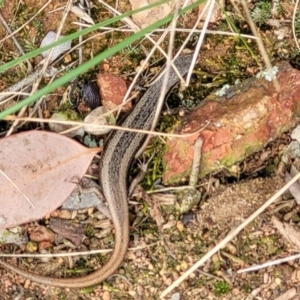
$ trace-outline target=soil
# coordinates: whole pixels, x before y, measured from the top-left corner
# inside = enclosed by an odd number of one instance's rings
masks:
[[[236,172],[225,170],[217,174],[210,174],[199,183],[202,196],[200,203],[192,207],[190,212],[181,215],[175,208],[174,202],[170,205],[153,204],[139,198],[130,203],[131,223],[131,236],[130,249],[118,272],[96,287],[77,290],[62,289],[39,285],[4,269],[0,269],[0,299],[43,299],[47,300],[70,299],[157,299],[166,288],[285,184],[281,176],[292,162],[297,163],[298,158],[282,167],[281,158],[290,141],[290,133],[286,132],[278,139],[269,143],[263,150],[248,157],[242,162],[235,165]],[[299,278],[299,261],[295,260],[252,272],[236,273],[242,268],[290,256],[299,251],[287,242],[275,228],[271,218],[275,216],[283,222],[299,227],[299,212],[293,197],[287,192],[271,206],[226,246],[168,295],[165,299],[273,299],[300,299]],[[236,37],[223,35],[207,35],[202,50],[194,77],[194,83],[180,103],[179,109],[188,109],[196,105],[209,94],[226,83],[233,84],[235,80],[249,78],[262,69],[264,64],[254,40],[247,40],[247,45]],[[113,248],[114,238],[112,224],[93,208],[70,213],[59,209],[38,222],[22,225],[24,235],[30,234],[38,226],[48,227],[50,218],[69,219],[85,227],[85,235],[82,242],[76,246],[57,234],[55,241],[48,244],[30,241],[25,245],[18,246],[11,244],[1,246],[1,252],[10,253],[38,252],[42,249],[53,253],[97,249]],[[299,66],[299,53],[292,35],[291,23],[294,6],[288,1],[281,1],[280,13],[268,18],[279,22],[278,26],[267,20],[257,28],[272,64],[285,59],[295,67]],[[57,258],[44,260],[28,258],[24,259],[6,259],[10,262],[30,271],[49,276],[84,276],[105,262],[108,255],[92,255],[73,259]],[[146,41],[141,46],[137,43],[111,57],[81,76],[79,80],[95,80],[98,72],[121,75],[130,81],[135,69],[152,45]],[[64,10],[53,11],[64,5],[60,1],[54,0],[31,22],[15,35],[26,52],[36,49],[44,35],[51,30],[56,31]],[[47,1],[25,0],[21,2],[5,1],[1,8],[1,13],[13,30],[17,29],[38,11]],[[129,33],[112,32],[94,37],[83,47],[84,61],[124,39]],[[232,18],[236,27],[243,33],[250,34],[250,30],[239,2],[233,1],[224,8]],[[0,75],[0,91],[26,76],[26,67],[22,64]],[[41,111],[45,118],[57,110],[67,87],[61,87],[48,96]],[[0,46],[0,65],[19,55],[11,39],[6,39]],[[162,174],[161,159],[154,160],[142,186],[150,186]],[[96,23],[113,15],[95,0],[92,10],[92,17]],[[181,27],[191,28],[197,18],[198,11],[194,10],[189,16],[181,18],[179,23]],[[70,14],[61,34],[66,35],[78,29],[72,22],[78,21],[74,14]],[[216,23],[209,25],[210,30],[232,31],[226,19],[219,19]],[[171,124],[161,122],[160,128],[167,129],[177,122],[170,117],[163,116],[163,120],[169,118]],[[128,1],[120,1],[119,8],[122,12],[130,10]],[[75,51],[62,61],[74,61],[79,57]],[[176,49],[182,42],[184,34],[177,34],[175,42]],[[0,25],[0,40],[7,35],[4,27]],[[248,1],[249,9],[254,10],[257,1]],[[40,56],[30,60],[34,67],[40,60]],[[151,146],[157,148],[162,146],[155,139]],[[150,215],[150,207],[157,210],[157,216]],[[78,99],[72,99],[75,108],[80,110],[75,104]],[[192,48],[195,41],[191,41],[188,46]],[[166,49],[168,41],[161,46]],[[170,195],[163,194],[167,200]],[[184,184],[188,179],[182,178]]]

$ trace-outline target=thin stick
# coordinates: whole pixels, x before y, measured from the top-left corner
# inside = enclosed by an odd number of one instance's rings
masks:
[[[278,81],[277,78],[272,76],[272,66],[269,58],[266,51],[263,43],[257,32],[256,27],[251,17],[250,12],[246,3],[245,0],[242,0],[241,2],[243,6],[244,10],[246,14],[247,20],[251,29],[252,33],[258,38],[256,41],[260,52],[262,56],[267,68],[271,75],[274,87],[277,92],[280,92],[280,86]]]
[[[205,37],[207,28],[209,24],[213,9],[215,5],[215,0],[209,0],[211,1],[207,1],[205,6],[198,18],[198,19],[194,27],[195,29],[197,25],[198,27],[199,22],[203,15],[206,11],[208,8],[207,16],[203,25],[203,27],[198,40],[197,43],[195,50],[195,53],[199,53]],[[188,86],[191,79],[192,72],[190,70],[187,75],[187,80],[186,78],[187,83],[186,83]],[[193,66],[195,65],[197,60],[198,56],[194,56],[192,61],[191,64]]]
[[[293,37],[295,42],[298,49],[299,51],[300,49],[300,48],[296,34],[295,27],[295,22],[297,10],[299,2],[299,0],[296,0],[296,1],[293,13],[292,20],[292,27]]]
[[[254,36],[246,34],[241,34],[233,32],[227,32],[216,30],[209,30],[207,29],[205,33],[208,34],[218,35],[233,36],[242,37],[255,40],[258,38]],[[112,32],[135,32],[135,30],[128,28],[123,28],[124,26],[117,28],[103,26],[105,27],[98,28],[98,32],[100,30],[108,30]],[[179,28],[175,27],[176,32],[182,32],[191,33],[189,32],[196,33],[200,33],[204,30],[195,28],[193,28]],[[81,25],[87,28],[92,26],[88,24],[84,24],[77,22],[72,22],[72,24],[77,25]],[[160,32],[164,32],[167,30],[158,28],[152,31],[153,33]],[[92,40],[93,37],[88,38]],[[197,23],[196,28],[198,25]],[[102,32],[105,33],[107,32]]]
[[[276,260],[266,262],[266,263],[259,265],[252,266],[248,268],[241,269],[237,271],[238,274],[252,271],[256,271],[261,269],[276,265],[293,260],[299,259],[300,258],[300,254],[296,254],[296,255],[291,256]]]
[[[170,73],[172,65],[172,59],[171,61],[175,37],[175,30],[178,18],[179,5],[179,1],[176,1],[176,4],[174,13],[174,17],[171,24],[170,29],[170,33],[168,50],[167,57],[165,72],[164,77],[161,88],[160,96],[159,97],[154,119],[152,123],[151,130],[154,130],[158,122],[159,116],[160,118],[161,111],[164,101],[165,96]],[[149,138],[148,136],[147,139]],[[147,143],[146,141],[145,144]]]
[[[113,249],[97,249],[99,250],[83,251],[78,252],[58,253],[54,253],[34,254],[30,254],[26,253],[22,254],[8,254],[0,253],[0,257],[22,257],[39,258],[43,258],[62,257],[81,256],[103,253],[108,253],[113,251]],[[157,243],[153,243],[152,244],[141,246],[139,246],[132,248],[127,249],[130,251],[134,251],[148,248],[157,245]]]
[[[199,176],[200,164],[202,150],[203,140],[201,137],[197,139],[194,146],[194,155],[191,172],[190,176],[189,185],[195,189],[198,181]]]
[[[162,133],[153,131],[137,129],[124,127],[120,126],[110,125],[102,125],[90,123],[86,123],[75,121],[69,121],[53,120],[47,119],[33,118],[23,117],[7,116],[3,119],[9,121],[13,120],[24,121],[38,122],[49,123],[56,123],[70,125],[80,125],[81,127],[86,126],[95,127],[95,128],[99,127],[108,128],[125,131],[135,132],[149,134],[157,136],[174,137],[189,137],[194,135],[198,133],[204,129],[210,124],[208,121],[206,125],[205,125],[196,131],[191,133],[184,134],[180,134]]]

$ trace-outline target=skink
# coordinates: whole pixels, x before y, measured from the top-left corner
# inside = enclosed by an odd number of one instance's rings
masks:
[[[82,288],[99,284],[114,273],[120,266],[126,254],[129,242],[129,229],[128,192],[128,176],[131,165],[137,152],[144,142],[146,138],[146,134],[123,131],[114,131],[109,137],[104,147],[100,162],[100,166],[99,181],[101,185],[104,196],[108,204],[115,230],[115,243],[113,252],[107,263],[100,269],[86,276],[78,278],[55,278],[43,276],[28,272],[15,266],[0,260],[0,265],[32,281],[51,286],[67,288]],[[128,117],[120,124],[124,127],[147,130],[151,129],[157,106],[157,99],[159,98],[164,76],[162,76],[144,94]],[[174,63],[182,77],[186,74],[190,66],[192,59],[192,55],[185,55],[177,58]],[[168,82],[166,92],[180,80],[173,68],[171,68]]]

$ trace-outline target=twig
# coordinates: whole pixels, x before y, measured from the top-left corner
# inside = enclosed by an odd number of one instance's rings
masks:
[[[242,0],[241,2],[243,6],[244,10],[246,14],[247,20],[251,29],[252,33],[257,37],[257,40],[256,41],[260,52],[262,56],[268,70],[269,70],[270,74],[272,74],[272,65],[266,51],[263,43],[257,32],[256,27],[251,17],[250,12],[246,3],[245,0]],[[276,91],[279,92],[280,90],[280,86],[278,81],[277,78],[272,76],[273,85],[274,85]]]
[[[199,53],[205,36],[208,25],[210,21],[211,15],[215,4],[215,0],[211,0],[207,1],[201,13],[198,17],[198,19],[194,26],[195,29],[197,25],[198,27],[199,22],[206,11],[208,8],[207,16],[206,18],[201,32],[195,49],[195,53]],[[192,71],[188,72],[186,82],[187,80],[187,85],[188,85],[191,79]],[[194,56],[191,65],[193,66],[195,65],[197,58],[197,56]]]
[[[300,49],[300,48],[296,34],[295,28],[296,16],[298,6],[299,2],[299,0],[296,0],[296,1],[293,12],[292,21],[292,27],[293,37],[295,42],[298,49],[299,51]]]
[[[284,263],[285,262],[292,261],[290,260],[295,260],[300,258],[300,254],[296,254],[296,255],[291,256],[276,260],[266,262],[266,263],[259,265],[255,265],[248,268],[241,269],[237,271],[238,274],[248,272],[255,271],[272,266]]]
[[[227,32],[216,30],[211,30],[207,29],[205,33],[207,34],[220,35],[231,36],[244,37],[244,38],[256,40],[258,38],[254,36],[253,35],[243,34],[232,32]],[[106,33],[117,31],[115,32],[135,32],[133,29],[120,27],[119,28],[109,27],[102,27],[97,30],[110,30]],[[177,32],[181,32],[190,33],[190,32],[195,33],[200,33],[204,30],[195,28],[180,28],[176,27],[175,31]],[[72,24],[77,25],[81,25],[85,27],[91,27],[91,25],[87,24],[82,24],[78,22],[72,22]],[[164,32],[167,30],[165,29],[158,28],[154,30],[153,29],[153,33],[159,32]],[[197,20],[195,23],[197,24]]]
[[[0,102],[4,101],[7,97],[8,93],[13,93],[19,91],[25,87],[26,86],[30,85],[40,76],[41,70],[42,67],[40,67],[37,69],[32,73],[28,75],[28,76],[9,87],[1,92],[0,93]]]
[[[199,171],[200,167],[201,151],[203,140],[202,138],[198,138],[195,143],[194,148],[194,154],[192,167],[190,177],[189,185],[194,188],[195,188],[198,181]]]
[[[65,121],[49,119],[32,118],[24,117],[7,116],[2,119],[9,121],[13,120],[24,121],[37,122],[52,123],[56,123],[70,125],[80,125],[81,127],[85,126],[89,126],[97,128],[98,127],[103,127],[108,128],[125,131],[135,132],[149,134],[157,136],[174,137],[187,137],[192,136],[200,132],[204,129],[209,125],[209,122],[205,125],[194,132],[185,134],[180,134],[162,133],[154,131],[137,129],[113,125],[102,125],[90,123],[86,123],[77,121]]]
[[[27,254],[29,253],[21,254],[5,254],[0,252],[0,257],[22,257],[39,258],[43,258],[62,257],[81,256],[88,255],[103,253],[108,253],[113,251],[113,249],[97,249],[99,250],[84,251],[78,252],[58,253],[37,254]],[[157,243],[152,243],[152,244],[130,248],[127,250],[134,251],[149,248],[157,245]]]
[[[165,72],[164,77],[161,88],[161,92],[159,97],[154,119],[153,120],[151,130],[154,130],[158,122],[159,116],[160,118],[161,110],[163,105],[166,92],[167,86],[172,65],[172,60],[171,60],[173,49],[175,37],[175,31],[176,25],[178,18],[178,12],[180,8],[179,5],[179,1],[176,1],[176,4],[174,13],[174,17],[171,24],[170,29],[170,34],[168,50],[167,57]],[[150,137],[147,137],[145,144],[148,144],[148,141]],[[174,69],[176,72],[176,67]],[[140,149],[139,152],[141,151]]]

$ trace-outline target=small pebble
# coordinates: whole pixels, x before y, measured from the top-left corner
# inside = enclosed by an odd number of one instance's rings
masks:
[[[99,89],[97,85],[95,83],[91,82],[85,82],[87,83],[83,83],[80,85],[81,91],[81,93],[88,106],[92,109],[94,109],[99,106],[100,106],[100,100]]]

